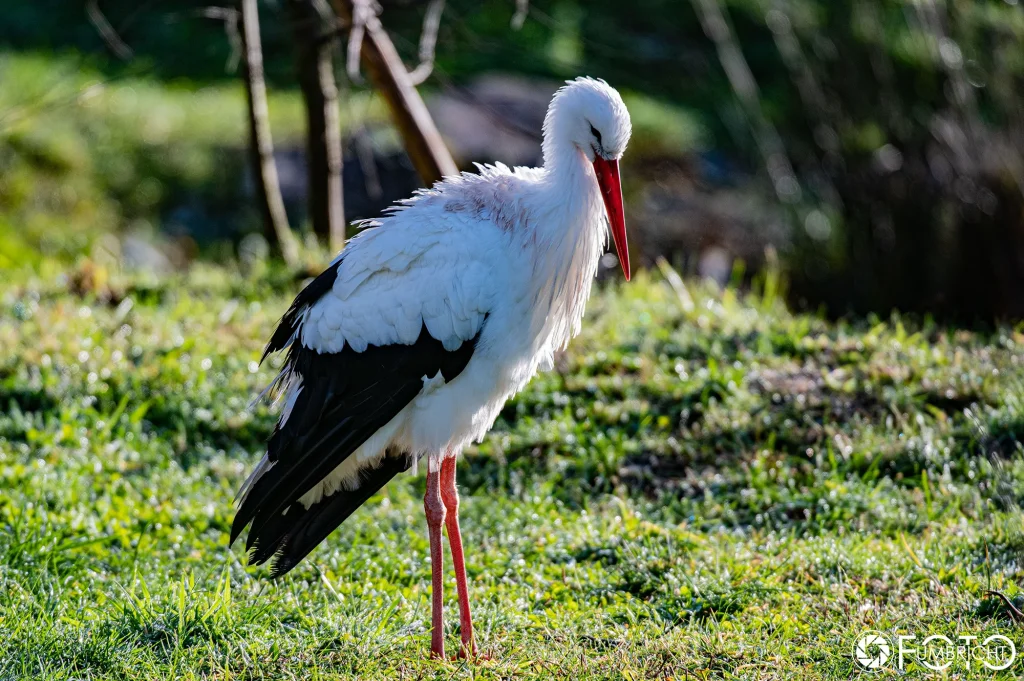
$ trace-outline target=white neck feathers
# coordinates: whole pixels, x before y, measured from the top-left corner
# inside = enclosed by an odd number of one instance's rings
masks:
[[[538,341],[550,352],[562,349],[579,330],[585,306],[607,238],[601,201],[595,177],[588,161],[579,150],[573,149],[555,164],[557,170],[546,165],[531,209],[533,229],[521,234],[524,248],[529,250],[532,261],[531,286],[534,327]]]

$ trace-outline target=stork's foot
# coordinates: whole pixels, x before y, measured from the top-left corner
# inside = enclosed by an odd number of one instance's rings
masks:
[[[459,652],[449,658],[452,661],[464,660],[481,661],[491,661],[493,658],[485,653],[479,653],[474,645],[468,654],[465,647],[461,648]]]
[[[464,640],[457,653],[449,658],[452,660],[456,660],[477,659],[477,651],[475,645],[471,641],[468,647]]]
[[[468,633],[463,630],[461,639],[459,652],[452,658],[454,659],[490,660],[491,658],[485,654],[480,653],[477,648],[473,635],[472,628]]]
[[[429,657],[432,660],[446,660],[451,662],[468,661],[478,662],[485,661],[492,661],[493,657],[484,653],[480,653],[475,649],[468,653],[464,647],[458,653],[446,656],[443,649],[441,651],[437,651],[432,648]]]

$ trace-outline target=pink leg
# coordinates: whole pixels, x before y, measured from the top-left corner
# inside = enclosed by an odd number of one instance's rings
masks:
[[[460,658],[467,655],[476,656],[476,651],[466,577],[464,554],[458,516],[459,500],[456,482],[456,457],[444,458],[441,465],[440,480],[441,496],[447,511],[446,525],[456,578],[460,617],[461,639]]]
[[[429,471],[429,462],[424,506],[428,527],[432,568],[432,622],[431,657],[444,658],[443,599],[443,557],[441,537],[441,527],[445,520],[446,510],[442,500],[440,485],[441,471]]]

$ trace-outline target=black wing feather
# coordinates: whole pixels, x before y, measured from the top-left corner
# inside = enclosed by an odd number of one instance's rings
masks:
[[[350,491],[341,489],[306,509],[297,500],[339,465],[380,428],[397,415],[421,391],[423,378],[441,374],[447,383],[459,375],[472,357],[479,335],[450,352],[423,327],[417,341],[410,345],[369,346],[361,353],[347,346],[337,353],[320,353],[292,341],[300,326],[302,313],[332,287],[340,261],[304,288],[286,314],[267,347],[266,354],[291,346],[285,368],[301,380],[302,389],[291,409],[291,416],[276,428],[268,444],[268,457],[275,465],[254,482],[240,506],[232,523],[231,542],[251,523],[246,544],[252,564],[260,564],[277,554],[273,576],[286,573],[342,522],[396,474],[410,467],[409,455],[386,455],[377,467],[362,473],[360,488]]]
[[[451,381],[465,368],[475,348],[476,338],[463,343],[457,350],[449,352],[424,327],[416,343],[409,345],[370,346],[364,352],[356,352],[347,346],[340,353],[322,354],[295,344],[292,350],[294,370],[302,376],[303,388],[284,427],[271,438],[267,456],[276,466],[255,483],[237,512],[232,528],[232,542],[251,520],[250,538],[270,518],[283,511],[332,471],[364,442],[399,413],[421,391],[423,376],[433,377],[440,371],[447,382]]]
[[[269,341],[261,358],[261,363],[271,354],[287,347],[300,326],[300,317],[305,310],[325,295],[333,286],[344,256],[341,256],[300,291],[291,305],[283,316],[281,322]]]

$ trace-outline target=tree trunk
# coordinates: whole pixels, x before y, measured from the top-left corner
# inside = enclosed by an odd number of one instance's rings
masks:
[[[326,243],[335,254],[344,246],[345,228],[342,176],[342,149],[337,85],[335,81],[333,65],[334,40],[323,39],[327,28],[312,0],[288,0],[296,48],[298,80],[303,94],[307,117],[307,167],[309,195],[309,212],[314,233]]]
[[[245,78],[249,114],[250,146],[255,184],[266,235],[271,244],[277,246],[286,264],[292,267],[297,266],[299,261],[297,244],[289,228],[282,197],[274,158],[265,84],[257,4],[257,0],[240,0],[242,21],[242,37],[244,50]]]
[[[361,59],[372,84],[385,100],[390,110],[394,123],[402,136],[405,148],[414,166],[424,182],[428,186],[440,180],[443,176],[455,174],[458,170],[433,121],[421,97],[411,82],[407,71],[392,43],[377,17],[373,15],[367,20],[361,47]],[[352,0],[332,0],[335,10],[345,26],[351,28],[353,15]]]

